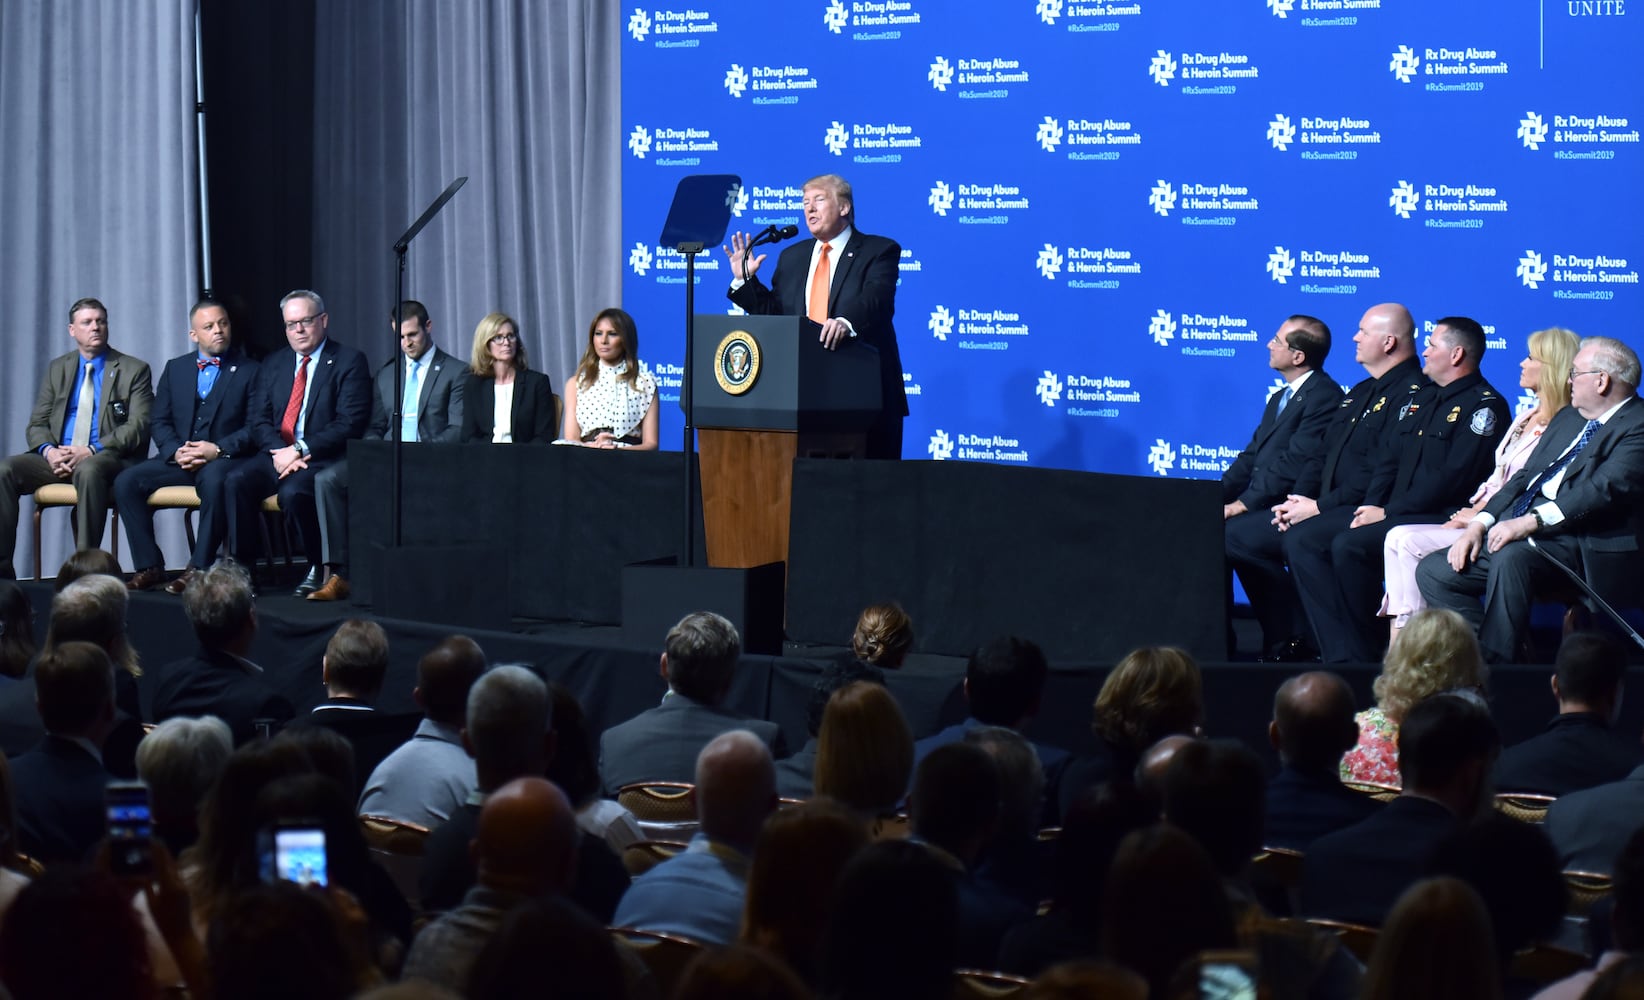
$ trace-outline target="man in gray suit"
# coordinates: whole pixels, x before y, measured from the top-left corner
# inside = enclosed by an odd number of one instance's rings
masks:
[[[464,363],[432,344],[432,324],[423,303],[407,299],[401,306],[400,342],[403,355],[404,387],[403,416],[398,429],[406,442],[454,442],[459,439],[463,412]],[[330,575],[322,586],[307,595],[309,601],[330,601],[346,599],[351,591],[348,581],[348,466],[345,459],[323,470],[316,479],[316,495],[322,535],[323,558]],[[374,379],[373,414],[365,439],[391,440],[397,362],[389,362],[379,369]]]
[[[606,731],[600,740],[600,774],[607,793],[613,796],[624,785],[650,781],[693,782],[697,757],[716,736],[739,728],[752,732],[769,747],[773,758],[787,755],[779,726],[774,722],[744,718],[722,707],[740,655],[740,637],[733,623],[713,612],[697,612],[687,615],[669,631],[660,664],[660,673],[670,687],[660,705]]]
[[[20,511],[19,497],[48,484],[66,482],[76,487],[78,501],[73,518],[79,549],[100,549],[114,480],[125,467],[146,457],[150,440],[149,424],[153,395],[149,364],[110,348],[106,307],[96,299],[82,298],[70,307],[68,331],[77,349],[51,360],[26,431],[28,451],[0,462],[0,578],[15,579],[13,559]]]
[[[1618,856],[1634,832],[1644,827],[1644,766],[1639,766],[1623,779],[1561,796],[1549,807],[1543,828],[1556,849],[1563,869],[1610,874]]]

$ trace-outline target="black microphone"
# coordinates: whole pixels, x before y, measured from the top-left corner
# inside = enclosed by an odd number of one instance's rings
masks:
[[[790,224],[776,230],[773,236],[773,242],[776,242],[792,238],[798,234],[798,228],[796,225]]]

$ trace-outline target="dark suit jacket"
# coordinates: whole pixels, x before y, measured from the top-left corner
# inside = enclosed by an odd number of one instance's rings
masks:
[[[34,750],[15,759],[11,764],[18,821],[18,848],[46,865],[82,863],[105,832],[104,788],[111,777],[100,762],[81,746],[69,740],[48,734]]]
[[[1068,751],[1035,742],[1029,741],[1039,759],[1044,777],[1044,800],[1041,811],[1041,827],[1058,825],[1060,813],[1059,786],[1072,758]],[[986,724],[968,716],[964,721],[945,728],[932,735],[916,741],[914,749],[914,771],[932,750],[953,743],[963,741],[967,733],[974,729],[984,728]]]
[[[146,458],[150,437],[150,420],[153,397],[150,369],[146,362],[109,348],[105,356],[102,393],[98,413],[99,444],[101,449],[129,460]],[[76,350],[53,359],[49,364],[27,427],[28,450],[36,451],[45,445],[62,445],[68,403],[80,372],[81,355]],[[123,418],[116,413],[122,407],[125,412]]]
[[[842,251],[832,262],[828,316],[847,319],[859,338],[880,352],[882,404],[886,411],[906,416],[908,410],[900,358],[893,322],[901,249],[895,241],[853,230]],[[727,296],[748,313],[763,315],[806,315],[808,306],[805,289],[816,239],[808,239],[786,247],[779,255],[769,288],[756,275]]]
[[[417,424],[419,440],[423,442],[454,442],[459,440],[464,420],[464,396],[467,372],[466,365],[436,347],[431,350],[418,393]],[[379,369],[374,378],[373,410],[368,437],[390,440],[389,427],[396,388],[395,377],[404,378],[405,356],[401,354]]]
[[[551,443],[556,437],[554,396],[549,378],[544,373],[532,370],[516,372],[511,411],[512,443]],[[490,443],[494,430],[495,400],[495,382],[492,378],[476,376],[470,372],[464,376],[464,387],[461,441]]]
[[[804,745],[790,756],[776,763],[777,792],[781,798],[808,799],[814,794],[814,773],[819,746],[819,739],[811,736]]]
[[[1300,916],[1321,917],[1380,927],[1392,905],[1406,889],[1427,874],[1432,854],[1443,840],[1459,827],[1454,815],[1440,803],[1406,794],[1400,796],[1363,821],[1316,840],[1306,854],[1300,900]]]
[[[369,423],[371,408],[370,374],[363,354],[328,337],[311,359],[308,371],[308,408],[301,438],[315,460],[324,461],[345,457],[347,441],[362,437]],[[267,452],[285,447],[280,425],[295,381],[297,354],[287,346],[264,360],[254,386],[251,414],[251,436],[253,448]]]
[[[1429,380],[1421,372],[1419,359],[1411,357],[1377,378],[1368,378],[1355,385],[1340,402],[1326,430],[1322,462],[1300,473],[1295,493],[1315,499],[1321,510],[1362,505],[1403,404]]]
[[[1628,740],[1613,732],[1604,719],[1594,713],[1565,713],[1554,717],[1543,733],[1503,750],[1496,764],[1494,782],[1497,790],[1503,792],[1526,792],[1557,796],[1623,779],[1644,760],[1644,753],[1636,739]]]
[[[252,392],[260,367],[234,349],[222,356],[217,379],[208,398],[199,401],[197,410],[198,352],[194,351],[168,361],[162,372],[152,409],[152,434],[157,457],[170,462],[179,447],[189,441],[211,441],[221,448],[225,457],[247,454],[251,448],[249,417]]]
[[[1644,404],[1635,398],[1621,407],[1564,469],[1556,503],[1565,520],[1541,530],[1537,534],[1577,536],[1588,582],[1608,598],[1626,600],[1641,594],[1637,564],[1639,551],[1644,548]],[[1541,471],[1553,463],[1580,433],[1587,421],[1573,406],[1567,406],[1554,415],[1523,469],[1504,485],[1484,510],[1498,520],[1505,517]]]
[[[1614,869],[1615,860],[1634,832],[1644,824],[1644,765],[1635,769],[1624,779],[1562,796],[1549,807],[1543,829],[1557,849],[1563,869],[1610,874]]]
[[[254,721],[258,719],[273,719],[277,728],[293,718],[294,710],[290,702],[262,678],[229,654],[200,647],[193,657],[167,664],[158,671],[153,698],[153,717],[157,722],[176,717],[216,716],[228,723],[237,747],[257,736]]]
[[[720,734],[736,729],[749,729],[770,747],[774,758],[787,754],[780,729],[775,722],[746,718],[719,707],[700,703],[678,694],[669,694],[660,705],[605,731],[600,738],[600,774],[608,794],[613,795],[624,785],[647,781],[694,782],[696,758],[704,747]]]
[[[347,739],[354,749],[356,786],[351,792],[357,800],[368,777],[387,756],[413,736],[421,719],[420,715],[389,715],[368,707],[362,711],[364,703],[353,699],[328,698],[307,715],[294,720],[294,725],[313,725],[330,729]]]
[[[1251,441],[1223,474],[1223,503],[1242,501],[1248,510],[1264,509],[1282,501],[1293,489],[1301,473],[1308,465],[1322,460],[1324,435],[1343,397],[1340,387],[1323,369],[1314,371],[1296,392],[1282,414],[1277,409],[1284,390],[1271,394]]]
[[[1382,804],[1369,796],[1346,788],[1335,775],[1320,777],[1302,773],[1286,765],[1267,785],[1264,845],[1287,848],[1306,852],[1314,841],[1321,837],[1369,818],[1382,808]]]

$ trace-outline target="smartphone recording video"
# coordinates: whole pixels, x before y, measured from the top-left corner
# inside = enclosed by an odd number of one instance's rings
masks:
[[[279,826],[263,834],[262,874],[265,881],[288,881],[303,886],[325,886],[329,884],[325,831],[316,824],[293,825]]]
[[[108,785],[105,792],[105,811],[111,873],[117,876],[146,875],[153,870],[152,824],[147,787],[138,782],[115,782]]]

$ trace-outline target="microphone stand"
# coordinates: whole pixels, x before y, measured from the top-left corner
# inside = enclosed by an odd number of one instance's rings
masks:
[[[1532,536],[1525,539],[1532,548],[1561,571],[1600,610],[1626,633],[1635,644],[1644,649],[1644,638],[1579,574],[1572,568],[1538,545]]]
[[[694,523],[692,513],[694,508],[696,484],[692,466],[694,455],[694,403],[688,374],[681,382],[682,406],[684,421],[682,448],[684,477],[683,550],[679,565],[686,567],[694,567]],[[705,245],[701,240],[677,243],[676,249],[686,257],[685,308],[686,316],[684,354],[688,365],[694,351],[694,311],[695,257],[704,250]]]

